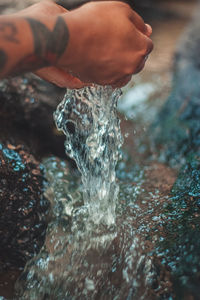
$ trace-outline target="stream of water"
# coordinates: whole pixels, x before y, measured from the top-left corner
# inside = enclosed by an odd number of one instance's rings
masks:
[[[119,152],[122,143],[122,139],[116,109],[117,101],[120,95],[120,91],[113,91],[110,87],[104,88],[96,86],[77,91],[68,91],[54,115],[58,129],[62,130],[66,136],[65,148],[68,155],[76,161],[78,168],[82,175],[82,184],[76,170],[70,169],[70,164],[55,157],[51,157],[43,161],[46,171],[46,177],[49,183],[46,192],[46,196],[51,203],[51,211],[45,243],[38,255],[28,262],[22,275],[16,285],[17,299],[38,300],[48,299],[53,300],[95,300],[152,299],[152,291],[154,287],[158,288],[158,275],[152,260],[151,253],[146,244],[151,225],[140,223],[144,215],[149,214],[150,217],[154,210],[148,200],[149,195],[143,196],[142,207],[137,204],[137,197],[142,192],[143,176],[143,171],[132,166],[127,155],[120,157]],[[117,173],[114,171],[119,158]],[[119,181],[118,185],[116,179],[116,173]]]
[[[54,115],[55,121],[58,129],[63,131],[66,136],[65,149],[67,154],[76,161],[77,166],[81,173],[83,185],[84,209],[87,216],[87,223],[91,222],[98,224],[104,224],[108,225],[115,224],[115,212],[116,200],[119,188],[116,182],[115,169],[119,156],[119,150],[122,144],[122,138],[119,123],[116,112],[117,101],[121,93],[119,89],[114,91],[111,87],[92,86],[79,90],[68,90],[63,100],[58,107]]]

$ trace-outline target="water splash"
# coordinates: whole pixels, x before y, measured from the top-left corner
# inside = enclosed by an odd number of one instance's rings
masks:
[[[24,271],[16,285],[16,299],[25,300],[64,299],[77,300],[81,299],[86,300],[109,300],[113,299],[118,300],[128,299],[155,300],[151,296],[152,290],[157,277],[151,256],[147,254],[149,250],[146,243],[146,239],[149,234],[148,226],[140,229],[138,235],[138,223],[142,223],[143,217],[150,213],[144,207],[140,208],[138,204],[138,198],[142,192],[141,182],[143,182],[143,171],[132,165],[129,159],[120,162],[117,168],[117,172],[120,183],[120,191],[116,211],[116,220],[115,235],[108,226],[93,227],[93,235],[84,228],[88,221],[82,214],[74,218],[73,210],[80,210],[83,205],[83,200],[79,189],[80,185],[80,177],[69,168],[69,164],[54,157],[43,160],[49,185],[46,195],[51,202],[52,212],[47,231],[45,243],[38,255],[28,262]],[[79,232],[72,230],[76,223]],[[144,194],[141,199],[145,199]]]
[[[155,299],[151,297],[153,287],[157,279],[152,258],[147,254],[146,235],[141,229],[141,236],[137,232],[139,214],[141,221],[143,214],[147,214],[144,208],[140,209],[137,198],[142,191],[143,173],[134,168],[127,157],[127,162],[121,161],[118,166],[118,177],[121,182],[119,198],[117,200],[118,187],[115,176],[115,166],[119,157],[119,148],[122,142],[119,125],[119,121],[116,115],[116,103],[120,93],[109,88],[94,87],[76,91],[68,91],[54,115],[59,129],[63,130],[66,135],[66,152],[75,160],[82,174],[84,203],[80,191],[80,181],[77,181],[68,165],[56,158],[47,159],[44,163],[49,186],[46,195],[51,202],[52,211],[44,245],[38,255],[28,262],[24,271],[16,285],[16,291],[17,299],[30,300],[59,299],[82,300],[99,300],[146,299],[150,300]]]
[[[65,149],[67,154],[76,161],[78,168],[82,175],[84,204],[86,205],[74,213],[78,215],[84,213],[93,223],[110,225],[115,223],[115,211],[116,201],[119,189],[116,180],[115,169],[119,156],[119,150],[122,144],[122,138],[119,123],[116,112],[117,100],[121,94],[121,90],[114,90],[110,87],[93,86],[77,90],[68,90],[63,100],[58,107],[54,114],[54,118],[58,129],[63,131],[66,136]]]

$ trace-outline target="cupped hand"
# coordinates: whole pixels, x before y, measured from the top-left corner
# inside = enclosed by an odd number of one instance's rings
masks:
[[[126,4],[122,2],[109,1],[103,2],[90,2],[84,5],[79,8],[62,15],[69,29],[69,43],[62,57],[58,60],[57,65],[72,72],[72,74],[76,76],[85,82],[106,85],[121,86],[125,84],[130,80],[132,75],[137,73],[142,70],[149,55],[153,48],[153,44],[150,38],[152,31],[150,25],[145,24],[141,17]]]
[[[67,43],[58,37],[59,44],[64,50],[61,55],[55,60],[50,62],[48,67],[37,70],[36,74],[42,78],[50,81],[62,87],[79,88],[92,83],[103,85],[111,85],[114,87],[120,87],[127,84],[133,74],[140,72],[143,68],[150,52],[152,51],[153,45],[150,37],[152,30],[150,26],[144,23],[141,17],[126,4],[122,2],[110,1],[90,2],[72,11],[68,11],[62,7],[50,1],[42,1],[21,12],[21,16],[31,17],[46,25],[50,33],[54,29],[58,20],[62,19],[60,23],[63,27],[58,30],[69,32],[69,38]],[[54,37],[50,44],[55,43],[55,34],[50,34],[48,38]]]

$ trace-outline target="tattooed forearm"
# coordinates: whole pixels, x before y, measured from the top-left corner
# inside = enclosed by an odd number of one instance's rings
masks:
[[[36,57],[40,60],[43,60],[45,65],[47,65],[51,63],[54,63],[64,52],[67,46],[69,38],[69,32],[67,26],[62,17],[58,17],[55,25],[53,31],[51,31],[42,23],[34,19],[30,18],[26,18],[26,19],[30,26],[33,35],[34,45],[34,53]]]
[[[68,44],[69,38],[69,33],[67,25],[62,16],[58,14],[57,17],[47,18],[45,17],[40,19],[40,21],[32,17],[30,13],[32,8],[30,8],[30,12],[26,14],[22,13],[17,16],[6,16],[0,17],[0,78],[11,75],[17,75],[24,72],[35,71],[41,68],[55,65],[64,52]],[[40,15],[39,10],[38,11],[38,15]]]
[[[4,51],[0,49],[0,72],[1,72],[6,64],[7,60],[7,56],[5,52]]]
[[[27,17],[21,20],[21,22],[25,22],[25,26],[31,28],[28,30],[30,38],[29,46],[27,46],[27,43],[24,43],[22,26],[16,23],[19,19],[13,22],[9,20],[9,21],[0,22],[0,44],[2,45],[0,49],[0,76],[17,75],[28,71],[32,71],[55,64],[64,52],[67,46],[69,38],[69,32],[66,24],[62,17],[58,16],[55,23],[53,30],[48,29],[48,27],[43,23],[35,19]],[[30,47],[29,49],[26,54],[26,47]],[[33,42],[33,47],[32,49],[31,42],[31,38]],[[11,56],[10,57],[11,53],[15,53],[15,56]],[[12,42],[13,45],[9,46],[11,45],[6,42]],[[16,56],[16,48],[18,54]],[[22,44],[26,46],[24,48]],[[10,62],[13,61],[13,64]]]
[[[5,39],[7,41],[15,43],[19,43],[19,42],[16,36],[17,36],[17,29],[15,25],[13,23],[9,22],[0,22],[0,37],[1,39]]]
[[[69,38],[69,32],[67,26],[62,17],[58,17],[55,25],[53,31],[51,31],[42,23],[32,18],[25,18],[31,28],[31,32],[33,37],[34,45],[34,50],[32,54],[24,58],[16,64],[12,71],[12,75],[16,75],[20,73],[30,71],[30,67],[32,71],[34,71],[40,68],[48,66],[56,62],[56,61],[64,52],[67,46]]]

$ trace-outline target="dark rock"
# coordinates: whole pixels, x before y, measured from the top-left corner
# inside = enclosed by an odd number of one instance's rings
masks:
[[[200,246],[200,203],[199,199],[200,193],[200,103],[200,63],[199,56],[200,40],[199,36],[200,26],[199,16],[198,15],[183,36],[175,58],[175,67],[173,83],[173,89],[170,96],[159,115],[157,119],[151,128],[151,135],[154,141],[154,151],[157,151],[161,161],[169,163],[173,167],[182,167],[172,190],[172,197],[164,212],[165,218],[163,225],[164,236],[156,249],[157,253],[162,259],[162,264],[169,268],[172,276],[175,299],[199,299],[200,287],[200,254],[199,250]]]
[[[56,131],[53,119],[53,113],[57,105],[61,100],[65,92],[65,91],[32,75],[27,75],[23,77],[17,77],[1,81],[0,86],[0,117],[1,139],[8,140],[15,136],[15,139],[28,146],[35,155],[39,156],[50,153],[57,155],[64,156],[64,146],[63,148],[64,137],[62,136]]]
[[[46,231],[46,218],[48,211],[49,203],[43,196],[45,181],[42,166],[39,162],[42,156],[50,153],[65,156],[64,149],[64,137],[58,134],[55,128],[53,117],[53,113],[64,94],[65,90],[57,88],[53,85],[43,81],[32,75],[25,75],[22,77],[9,78],[0,82],[0,129],[1,133],[0,140],[0,238],[1,242],[0,257],[0,273],[3,279],[7,273],[6,272],[22,270],[26,262],[38,252],[43,244]],[[5,285],[0,288],[1,295],[6,289]],[[14,279],[9,285],[11,290],[14,283]]]
[[[199,157],[191,157],[187,164],[183,167],[175,184],[172,190],[172,197],[170,203],[166,206],[165,215],[166,220],[164,226],[165,237],[162,240],[157,249],[158,252],[162,254],[165,264],[170,268],[173,280],[173,289],[176,295],[177,299],[199,299],[200,287],[200,251],[199,253],[200,245],[200,208],[199,204],[200,188],[199,184],[200,180],[200,162]]]
[[[52,153],[65,157],[64,148],[64,138],[56,131],[53,118],[53,113],[65,92],[65,90],[57,88],[53,85],[43,81],[32,75],[25,75],[22,77],[9,78],[0,82],[0,129],[1,133],[0,138],[0,238],[1,242],[0,257],[0,274],[3,283],[8,273],[12,271],[19,275],[18,270],[22,270],[28,260],[38,253],[44,241],[46,230],[46,220],[49,204],[43,195],[45,182],[42,167],[39,162],[42,156]],[[7,287],[6,282],[11,292],[17,276],[11,279],[0,285],[0,294],[5,296],[10,294]]]
[[[0,143],[0,228],[0,238],[1,242],[0,257],[0,272],[5,269],[18,268],[23,268],[27,260],[29,259],[38,252],[43,243],[46,229],[46,222],[45,217],[48,211],[49,204],[42,194],[44,180],[42,166],[36,161],[32,155],[25,150],[23,146],[19,145],[15,146],[10,144],[4,145]]]

